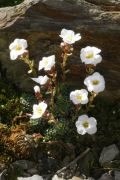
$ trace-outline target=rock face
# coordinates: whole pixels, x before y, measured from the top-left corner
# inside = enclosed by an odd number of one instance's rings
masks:
[[[0,52],[1,72],[2,77],[6,75],[7,78],[17,85],[22,89],[28,91],[32,89],[33,82],[32,81],[27,74],[27,66],[23,63],[19,61],[10,61],[9,56],[9,52],[8,47],[11,42],[16,38],[24,38],[28,40],[31,58],[35,59],[37,63],[43,56],[48,55],[57,54],[61,40],[59,37],[59,34],[62,28],[71,29],[82,34],[82,40],[75,44],[75,48],[74,55],[70,58],[69,65],[71,72],[69,80],[76,83],[81,85],[81,80],[83,80],[85,76],[82,63],[80,63],[79,54],[80,49],[88,45],[96,46],[102,49],[103,62],[97,66],[97,70],[105,77],[106,81],[106,90],[104,94],[107,97],[114,99],[120,98],[120,91],[119,87],[120,81],[120,53],[119,49],[120,45],[120,0],[54,0],[26,0],[22,3],[14,7],[0,8]]]
[[[110,175],[106,173],[102,175],[98,180],[114,180],[114,178]]]
[[[119,180],[120,178],[120,171],[115,171],[115,180]]]
[[[36,175],[35,175],[31,177],[24,178],[20,177],[16,179],[18,180],[43,180],[42,176]]]
[[[107,147],[104,147],[101,153],[99,161],[102,165],[103,164],[109,162],[113,160],[119,155],[119,151],[118,147],[114,144]]]

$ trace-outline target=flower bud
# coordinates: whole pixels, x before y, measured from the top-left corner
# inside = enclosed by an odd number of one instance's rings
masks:
[[[64,47],[65,45],[65,43],[63,42],[61,42],[60,47]]]
[[[34,89],[35,93],[40,93],[40,87],[36,85],[35,87],[34,85]]]

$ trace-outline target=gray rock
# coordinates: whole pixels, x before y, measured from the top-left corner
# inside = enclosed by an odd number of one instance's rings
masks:
[[[32,161],[24,160],[17,160],[19,161],[15,161],[15,162],[10,164],[4,173],[5,180],[8,179],[13,180],[15,179],[22,174],[23,177],[30,177],[31,175],[31,174],[26,172],[27,170],[35,166],[35,165]]]
[[[6,165],[4,163],[0,163],[0,173],[4,170]],[[0,118],[1,118],[1,117],[0,116]]]
[[[109,162],[113,160],[119,155],[119,151],[118,147],[114,144],[107,147],[104,147],[101,153],[99,161],[102,165],[103,164]]]
[[[115,180],[120,180],[120,171],[116,171],[114,172]]]
[[[18,177],[17,180],[43,180],[43,177],[38,175],[33,175],[33,176],[25,178],[23,177]]]
[[[30,168],[32,169],[28,169],[27,172],[31,175],[37,174],[38,172],[38,170],[34,168]]]
[[[86,178],[78,177],[74,176],[74,178],[73,176],[71,180],[96,180],[94,178],[90,177]]]
[[[64,178],[61,178],[56,175],[55,174],[52,178],[52,180],[64,180]]]
[[[15,167],[18,167],[24,170],[27,170],[33,168],[35,166],[34,162],[26,160],[17,160],[19,161],[15,161],[12,165]]]
[[[4,170],[2,170],[4,171],[0,173],[0,180],[5,180],[6,169]]]
[[[0,180],[5,180],[3,174],[4,173],[0,173]]]
[[[114,178],[110,175],[107,173],[103,174],[98,180],[114,180]]]
[[[32,175],[30,173],[26,172],[22,172],[22,177],[27,178],[28,178]]]
[[[93,180],[95,179],[90,177],[88,178],[80,177],[74,176],[70,179],[67,180]],[[58,177],[59,176],[55,175],[52,177],[52,180],[66,180],[66,179]]]
[[[83,180],[83,178],[78,177],[74,176],[74,178],[73,176],[71,180]]]

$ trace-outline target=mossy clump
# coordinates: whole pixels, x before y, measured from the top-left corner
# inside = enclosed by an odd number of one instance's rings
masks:
[[[37,102],[34,95],[30,93],[22,93],[20,96],[20,100],[21,108],[24,114],[25,113],[32,112],[32,107],[34,103],[38,103]]]
[[[0,122],[6,124],[11,124],[12,122],[12,120],[17,114],[18,116],[21,110],[19,98],[19,92],[17,88],[11,85],[7,82],[0,81]]]

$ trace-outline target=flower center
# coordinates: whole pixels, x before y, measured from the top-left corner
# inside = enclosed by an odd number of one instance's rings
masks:
[[[75,97],[79,100],[81,100],[82,99],[82,95],[78,95]]]
[[[69,41],[72,41],[72,36],[70,35],[68,35],[67,38]]]
[[[38,114],[42,114],[43,112],[42,108],[39,107],[37,111]]]
[[[83,123],[83,127],[86,128],[90,127],[89,126],[89,125],[88,121],[84,121]]]
[[[44,66],[47,66],[48,64],[48,59],[46,57],[44,61]]]
[[[85,57],[89,59],[93,58],[94,56],[94,54],[92,53],[88,53]]]
[[[94,85],[98,85],[99,84],[99,80],[93,80],[92,83]]]
[[[16,45],[16,49],[15,47],[16,51],[22,50],[21,49],[23,48],[19,45]]]

